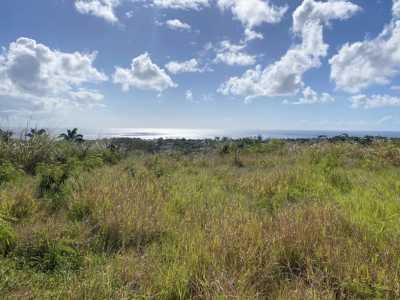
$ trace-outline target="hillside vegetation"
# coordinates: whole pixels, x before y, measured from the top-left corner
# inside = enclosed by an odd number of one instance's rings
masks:
[[[6,299],[357,299],[400,299],[400,144],[395,140],[362,139],[340,139],[312,141],[284,141],[259,139],[192,141],[76,141],[72,140],[56,141],[45,134],[34,134],[22,141],[3,136],[0,140],[0,296]]]

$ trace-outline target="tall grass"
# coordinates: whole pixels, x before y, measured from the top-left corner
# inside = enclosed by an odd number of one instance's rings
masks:
[[[93,144],[74,144],[49,140],[9,141],[0,150],[2,182],[0,188],[0,296],[12,299],[380,299],[400,299],[400,191],[399,146],[396,142],[382,141],[368,143],[330,142],[307,143],[275,141],[257,141],[233,146],[223,140],[204,151],[163,151],[153,154],[145,152],[130,152],[122,161],[120,152]]]

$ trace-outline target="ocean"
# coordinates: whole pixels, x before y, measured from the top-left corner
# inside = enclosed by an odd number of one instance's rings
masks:
[[[165,139],[211,139],[224,137],[238,139],[236,138],[253,137],[260,136],[265,139],[269,138],[282,139],[292,139],[315,138],[322,135],[330,137],[342,134],[347,134],[351,136],[363,137],[367,135],[374,136],[379,136],[393,138],[400,138],[400,132],[392,131],[348,131],[344,130],[340,131],[312,130],[231,130],[209,129],[184,129],[136,128],[110,128],[108,129],[83,129],[79,131],[84,135],[85,139],[91,140],[105,138],[137,138],[149,140],[162,138]],[[63,130],[55,130],[53,132],[60,132]]]

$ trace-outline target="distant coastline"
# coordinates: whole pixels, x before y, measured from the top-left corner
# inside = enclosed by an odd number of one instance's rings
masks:
[[[87,140],[92,140],[116,138],[139,139],[147,140],[168,139],[177,139],[198,140],[222,138],[236,139],[258,137],[265,139],[283,139],[287,140],[304,139],[316,139],[320,137],[332,138],[336,136],[345,135],[353,137],[363,137],[368,136],[400,139],[400,131],[379,131],[367,130],[363,131],[341,130],[260,130],[256,129],[240,130],[208,129],[183,129],[143,128],[121,128],[95,129],[81,128],[80,131]],[[56,136],[65,131],[65,128],[46,128],[50,135]],[[11,128],[16,137],[22,136],[27,129],[16,128]]]
[[[390,138],[400,138],[400,131],[355,131],[313,130],[228,130],[196,129],[155,129],[116,128],[112,129],[83,129],[81,130],[87,139],[92,140],[106,138],[138,138],[148,140],[161,139],[191,139],[196,140],[222,138],[230,138],[234,139],[254,137],[260,136],[264,139],[314,139],[321,136],[332,137],[344,134],[351,136],[358,137],[370,136]]]

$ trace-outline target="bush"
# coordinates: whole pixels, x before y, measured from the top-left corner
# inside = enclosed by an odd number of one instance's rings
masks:
[[[9,208],[9,215],[16,219],[19,222],[30,217],[35,214],[35,213],[37,209],[37,202],[35,198],[31,195],[16,195],[14,198],[13,202]]]
[[[74,246],[72,242],[64,239],[56,240],[49,239],[49,238],[44,232],[35,232],[29,239],[20,243],[17,247],[15,254],[18,262],[20,266],[32,268],[38,271],[45,272],[51,272],[63,270],[66,271],[74,271],[80,269],[83,263],[83,258],[79,252]]]
[[[78,161],[72,160],[66,164],[48,165],[40,165],[38,169],[39,179],[38,193],[38,197],[43,199],[50,200],[50,208],[57,209],[63,206],[66,197],[70,191],[69,187],[67,183],[68,179],[81,167]]]
[[[7,161],[3,162],[0,162],[0,185],[10,182],[15,181],[22,173],[22,171],[16,168],[11,162]]]
[[[122,158],[122,155],[118,151],[113,148],[112,149],[108,149],[104,151],[103,150],[102,157],[103,161],[109,164],[115,164],[119,162]]]
[[[83,161],[83,165],[86,170],[89,170],[101,167],[104,165],[103,157],[99,154],[89,154]]]
[[[82,221],[88,218],[91,214],[91,208],[88,204],[79,202],[75,202],[77,203],[73,203],[68,212],[68,217],[73,221]]]

